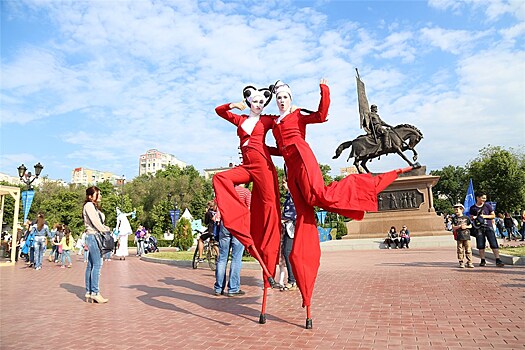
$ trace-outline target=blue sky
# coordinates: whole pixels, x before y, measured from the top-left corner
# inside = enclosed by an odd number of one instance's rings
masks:
[[[218,117],[213,108],[224,103],[241,101],[243,87],[247,85],[266,86],[280,79],[292,86],[295,105],[316,110],[319,101],[318,82],[321,77],[328,78],[332,100],[328,122],[309,126],[306,136],[320,163],[330,165],[335,176],[346,165],[347,152],[337,160],[330,159],[337,145],[361,134],[356,99],[355,66],[366,84],[369,103],[378,104],[380,117],[391,125],[407,123],[417,126],[425,136],[417,148],[420,162],[431,170],[450,165],[464,165],[478,155],[478,151],[489,144],[523,149],[525,136],[525,1],[432,0],[428,1],[210,1],[1,1],[1,8],[0,172],[16,175],[16,167],[23,163],[30,168],[38,161],[45,166],[43,173],[51,178],[69,181],[73,167],[83,167],[123,174],[130,180],[138,174],[138,156],[152,147],[171,154],[201,170],[238,162],[238,141],[234,126]],[[397,155],[390,155],[368,165],[374,173],[405,166]],[[265,112],[278,113],[273,100]],[[270,134],[266,142],[275,144]]]

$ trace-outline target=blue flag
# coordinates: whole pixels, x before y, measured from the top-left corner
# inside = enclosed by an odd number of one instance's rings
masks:
[[[29,191],[24,191],[20,194],[22,194],[22,202],[24,214],[24,217],[23,221],[25,222],[27,219],[29,212],[34,196],[34,190],[27,190]]]
[[[472,179],[470,179],[470,182],[468,188],[467,193],[465,197],[464,203],[465,213],[468,213],[470,209],[470,207],[476,203]]]
[[[319,211],[315,214],[317,214],[318,221],[323,225],[324,225],[327,214],[327,212],[325,211]]]

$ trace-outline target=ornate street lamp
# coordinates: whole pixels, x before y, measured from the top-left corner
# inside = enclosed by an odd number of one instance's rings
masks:
[[[20,180],[26,184],[29,190],[33,189],[32,188],[31,184],[39,177],[44,167],[38,162],[35,166],[34,164],[35,175],[33,176],[31,172],[27,172],[26,173],[27,169],[23,164],[17,168],[18,170],[18,174],[20,178]]]

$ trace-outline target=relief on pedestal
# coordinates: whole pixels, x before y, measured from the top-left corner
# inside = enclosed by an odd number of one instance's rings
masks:
[[[418,209],[420,205],[424,202],[424,198],[423,194],[416,189],[406,189],[408,190],[386,191],[381,192],[378,196],[378,211],[399,210],[403,210]]]

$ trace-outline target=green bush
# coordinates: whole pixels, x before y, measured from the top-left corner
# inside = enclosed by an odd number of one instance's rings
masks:
[[[174,232],[173,246],[177,247],[182,250],[187,250],[192,247],[193,243],[193,235],[190,221],[182,217],[177,223]]]
[[[346,225],[347,224],[343,221],[339,221],[337,222],[336,235],[336,239],[338,240],[342,238],[343,236],[347,235],[348,231]]]

